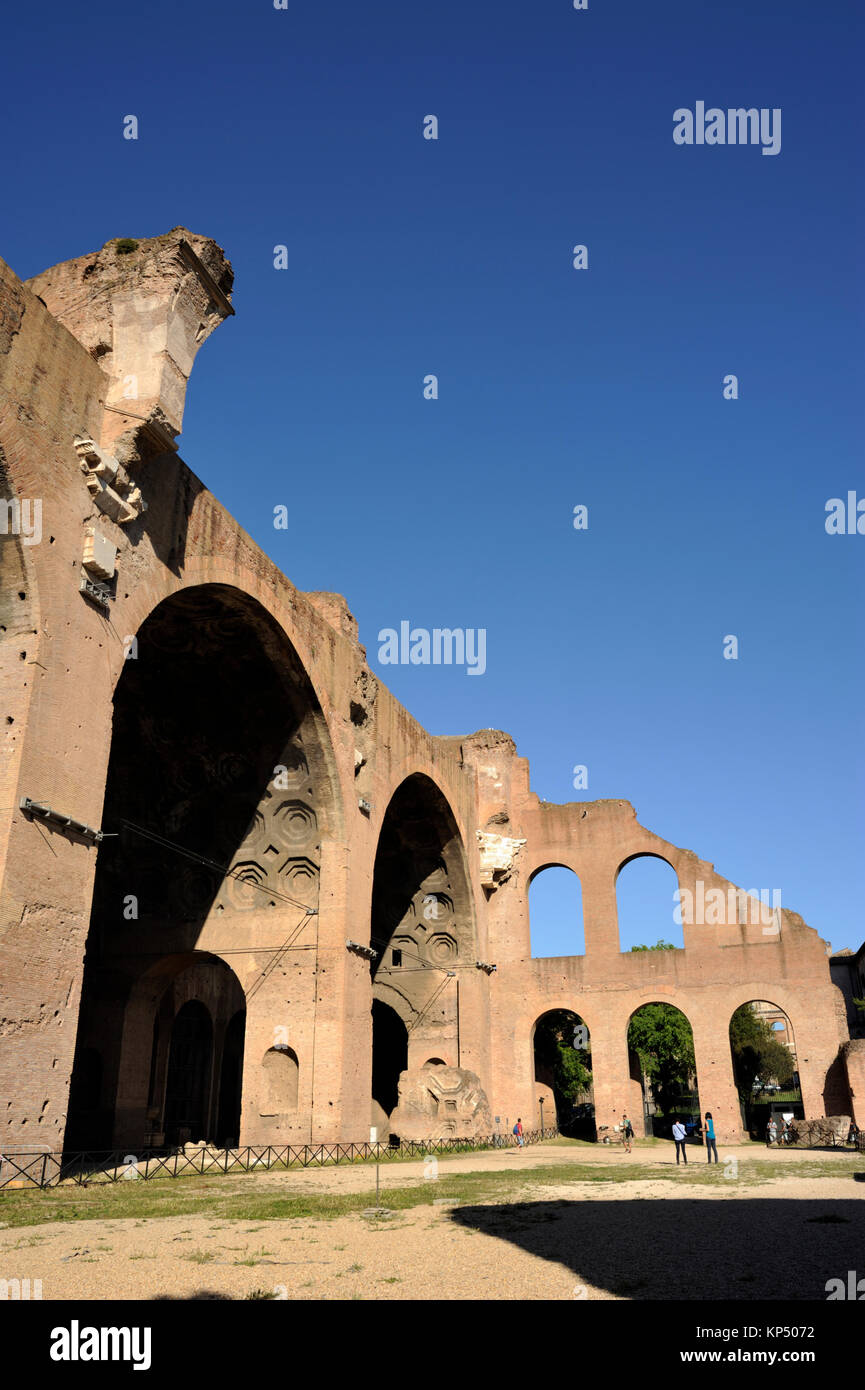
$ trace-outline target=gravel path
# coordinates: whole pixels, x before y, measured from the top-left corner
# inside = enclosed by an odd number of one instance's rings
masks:
[[[235,1222],[203,1215],[139,1220],[88,1220],[0,1230],[0,1277],[41,1279],[43,1299],[245,1298],[257,1290],[278,1290],[280,1298],[296,1299],[742,1299],[823,1300],[826,1281],[855,1269],[865,1276],[865,1183],[856,1181],[848,1163],[840,1176],[808,1177],[796,1169],[814,1154],[782,1154],[790,1173],[758,1186],[724,1179],[723,1161],[710,1186],[697,1185],[684,1169],[674,1180],[636,1180],[613,1184],[579,1181],[545,1185],[530,1172],[541,1165],[595,1162],[617,1167],[629,1161],[624,1153],[545,1146],[517,1156],[509,1151],[470,1155],[440,1164],[440,1173],[525,1169],[519,1197],[502,1204],[416,1206],[384,1220],[353,1214],[332,1220],[300,1219]],[[236,1179],[291,1191],[369,1191],[370,1169],[338,1168]],[[422,1163],[389,1167],[382,1179],[390,1186],[424,1182]],[[631,1156],[637,1163],[669,1168],[667,1150],[644,1149]],[[734,1151],[747,1159],[779,1158],[757,1148]]]

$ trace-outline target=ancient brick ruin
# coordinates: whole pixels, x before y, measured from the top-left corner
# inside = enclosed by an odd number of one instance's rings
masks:
[[[202,1138],[217,1144],[366,1140],[371,1124],[417,1137],[478,1132],[521,1116],[531,1128],[550,1089],[534,1075],[533,1028],[550,1009],[569,1008],[589,1026],[598,1125],[643,1112],[641,1084],[628,1059],[627,1021],[643,1002],[676,1004],[692,1024],[701,1097],[723,1142],[742,1136],[728,1035],[731,1014],[747,1000],[770,1000],[793,1021],[805,1117],[853,1113],[865,1125],[865,1042],[851,1042],[841,989],[831,980],[826,942],[789,909],[755,921],[746,896],[699,857],[643,827],[626,800],[548,805],[531,792],[528,766],[506,734],[489,729],[463,737],[431,737],[373,675],[346,602],[339,594],[298,592],[176,454],[187,380],[199,345],[231,311],[232,269],[216,243],[179,228],[160,238],[107,245],[23,283],[0,262],[0,497],[41,503],[41,534],[0,537],[3,737],[0,850],[0,1149],[144,1147]],[[615,887],[620,868],[641,854],[666,859],[683,888],[724,902],[724,912],[684,926],[684,951],[621,953]],[[585,955],[532,960],[527,901],[531,878],[550,864],[573,868],[583,887]]]

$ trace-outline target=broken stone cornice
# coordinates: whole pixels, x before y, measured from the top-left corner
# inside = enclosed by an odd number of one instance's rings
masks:
[[[99,250],[52,267],[27,282],[57,320],[87,349],[109,379],[99,444],[118,453],[115,443],[121,436],[127,440],[122,454],[127,462],[142,461],[161,448],[173,448],[173,437],[181,431],[187,383],[198,348],[222,321],[234,313],[230,300],[234,271],[216,242],[179,227],[162,236],[139,240],[113,239]],[[137,450],[133,436],[143,431],[150,433],[147,449]]]
[[[479,846],[481,885],[488,890],[494,890],[508,880],[513,872],[518,854],[526,843],[526,839],[506,836],[487,830],[476,830]]]

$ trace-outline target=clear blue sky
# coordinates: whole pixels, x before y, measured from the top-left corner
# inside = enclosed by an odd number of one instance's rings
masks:
[[[182,456],[299,588],[344,592],[378,674],[429,729],[440,734],[503,727],[531,761],[533,790],[550,801],[626,796],[649,828],[715,862],[719,871],[747,887],[774,888],[837,948],[863,940],[862,537],[825,534],[825,501],[865,487],[862,465],[862,12],[852,0],[736,0],[732,4],[594,0],[580,13],[568,1],[299,4],[277,12],[269,1],[76,6],[49,1],[7,20],[7,81],[0,96],[6,156],[1,253],[23,277],[121,236],[148,237],[182,224],[223,244],[236,269],[235,317],[202,349],[189,387]],[[377,633],[399,624],[487,629],[487,673],[474,677],[458,667],[378,667]],[[756,147],[676,147],[672,112],[696,104],[782,108],[782,152],[769,158]],[[637,920],[624,943],[671,934],[665,918]],[[724,374],[738,374],[740,399],[722,400]],[[571,247],[589,246],[589,270],[572,269]],[[273,507],[290,506],[290,530],[273,530]],[[588,791],[572,790],[572,767],[588,766]],[[439,400],[422,399],[425,374],[439,376]],[[421,138],[426,114],[438,115],[439,141]],[[722,659],[724,635],[739,637],[739,660]],[[126,114],[140,119],[139,140],[121,138]],[[572,529],[577,503],[589,506],[589,530]],[[285,243],[291,268],[273,269],[273,246]]]

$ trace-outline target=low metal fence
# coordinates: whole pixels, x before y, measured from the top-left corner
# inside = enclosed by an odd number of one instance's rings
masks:
[[[221,1150],[202,1145],[144,1150],[138,1154],[116,1150],[67,1153],[24,1151],[0,1154],[0,1192],[28,1187],[47,1188],[66,1181],[80,1186],[116,1183],[136,1179],[170,1178],[330,1166],[345,1163],[392,1161],[407,1157],[422,1157],[518,1147],[514,1134],[498,1133],[474,1139],[456,1138],[426,1141],[314,1144],[299,1146],[253,1146]],[[532,1145],[559,1135],[557,1126],[523,1133],[524,1145]]]

